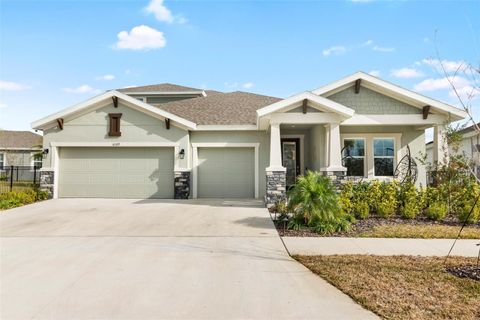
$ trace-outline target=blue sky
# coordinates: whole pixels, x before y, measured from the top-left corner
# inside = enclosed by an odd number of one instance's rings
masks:
[[[108,89],[165,82],[224,91],[244,90],[274,96],[285,97],[301,91],[313,89],[360,70],[369,72],[410,89],[450,103],[457,103],[438,66],[436,46],[441,57],[452,70],[464,62],[480,65],[480,1],[329,1],[171,1],[167,0],[123,1],[46,1],[0,0],[0,129],[28,130],[32,121],[86,99]],[[463,92],[469,92],[472,84],[467,77],[458,77],[457,83]],[[479,108],[477,98],[475,108]]]

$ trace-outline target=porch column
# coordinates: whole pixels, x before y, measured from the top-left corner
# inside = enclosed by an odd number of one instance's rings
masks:
[[[446,134],[445,127],[442,123],[434,126],[434,130],[433,153],[433,159],[434,163],[445,164],[448,160],[448,147],[445,134]]]
[[[271,123],[270,128],[270,161],[269,166],[266,170],[266,185],[265,202],[268,208],[269,207],[273,206],[286,198],[286,168],[282,166],[281,149],[280,123]]]
[[[281,151],[281,144],[280,127],[280,123],[272,123],[270,129],[270,163],[267,169],[269,171],[276,171],[280,170],[281,171],[286,169],[282,166]]]
[[[342,164],[341,146],[340,135],[340,125],[337,123],[331,123],[326,126],[327,130],[328,144],[327,148],[328,148],[328,160],[325,172],[326,171],[346,171],[346,169]]]

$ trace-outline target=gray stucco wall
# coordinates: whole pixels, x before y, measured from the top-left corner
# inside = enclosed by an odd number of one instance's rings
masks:
[[[188,153],[189,140],[188,131],[171,124],[170,129],[166,129],[164,121],[150,116],[126,106],[119,104],[118,108],[114,108],[113,103],[106,106],[71,120],[64,123],[63,131],[56,127],[44,131],[44,136],[43,140],[44,148],[51,148],[50,142],[109,142],[113,143],[118,142],[170,142],[179,143],[181,148],[185,149]],[[108,137],[109,123],[108,113],[122,113],[120,130],[122,134],[120,137]],[[51,167],[51,152],[44,160],[43,167]],[[188,156],[178,162],[180,167],[186,168]]]
[[[353,86],[330,96],[327,98],[356,110],[355,111],[359,114],[422,114],[422,109],[412,106],[374,91],[367,88],[361,87],[360,92],[356,95]]]
[[[190,136],[191,143],[213,143],[217,142],[224,143],[259,143],[259,194],[259,198],[263,198],[265,196],[266,184],[266,173],[265,169],[269,166],[269,142],[270,138],[268,133],[261,131],[216,131],[212,132],[210,131],[206,132],[196,131],[191,133],[191,138]]]

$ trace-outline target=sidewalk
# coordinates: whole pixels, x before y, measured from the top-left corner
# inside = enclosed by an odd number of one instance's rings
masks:
[[[449,239],[410,239],[388,238],[355,238],[333,237],[283,237],[284,243],[292,255],[323,255],[346,254],[396,255],[440,256],[446,256],[452,245],[455,240]],[[458,240],[453,250],[451,255],[470,257],[477,257],[480,249],[476,244],[480,243],[480,239],[472,240]]]

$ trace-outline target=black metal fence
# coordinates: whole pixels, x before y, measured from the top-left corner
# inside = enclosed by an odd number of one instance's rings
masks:
[[[0,193],[3,193],[11,191],[19,191],[34,188],[39,186],[40,182],[40,167],[34,166],[5,166],[0,169]]]

